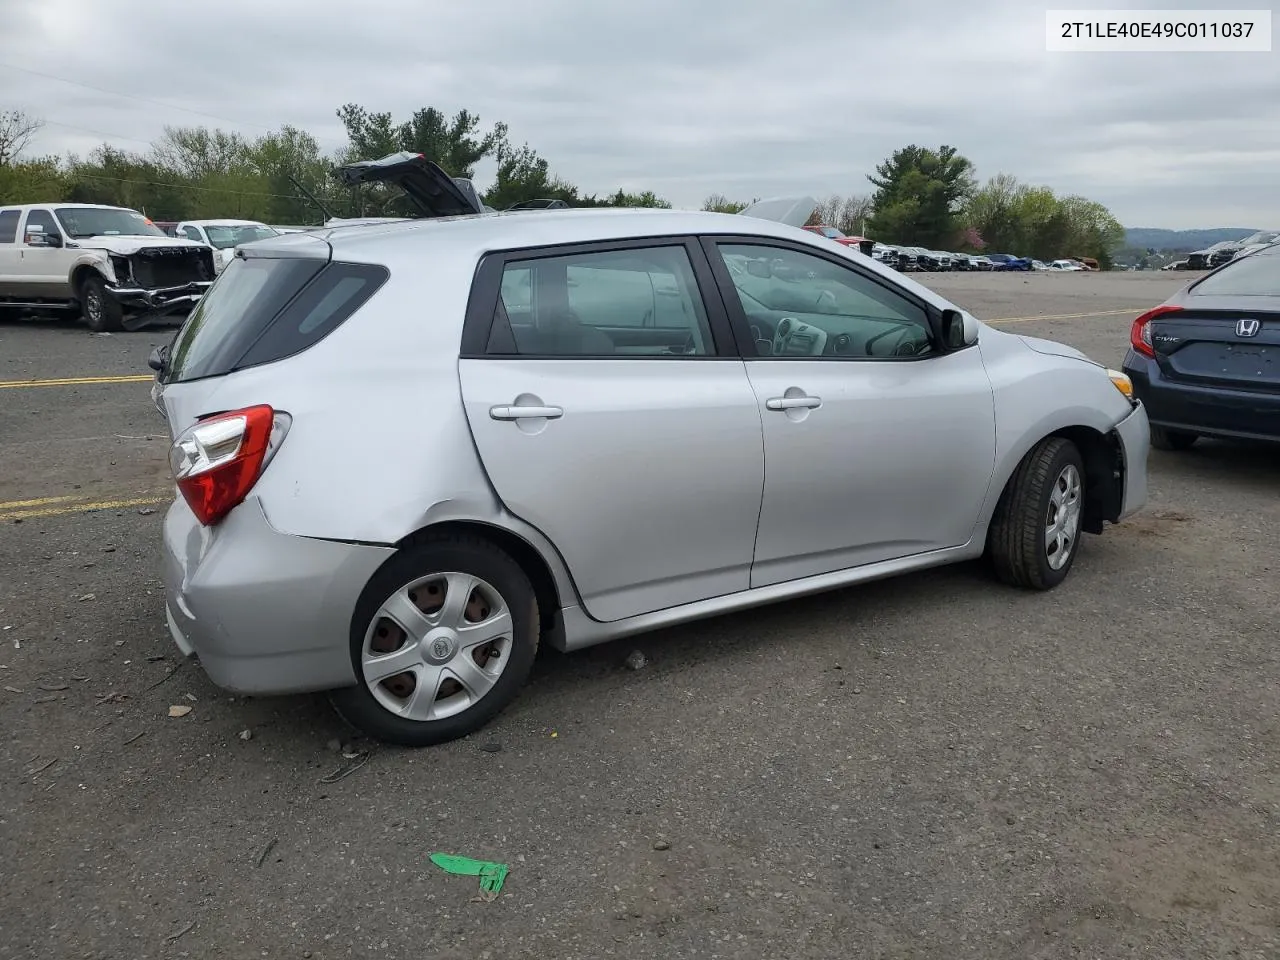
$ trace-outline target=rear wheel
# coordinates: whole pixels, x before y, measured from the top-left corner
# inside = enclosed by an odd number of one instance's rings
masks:
[[[1085,471],[1080,453],[1072,441],[1059,437],[1050,437],[1041,442],[1022,461],[1002,495],[993,518],[988,541],[988,552],[997,576],[1009,585],[1042,590],[1052,589],[1064,580],[1074,562],[1082,529],[1083,510],[1085,502]]]
[[[519,565],[506,554],[483,540],[465,536],[450,536],[428,540],[399,554],[373,577],[357,605],[351,628],[351,653],[358,684],[332,694],[333,705],[346,720],[378,740],[415,748],[460,738],[484,726],[515,698],[531,670],[539,640],[539,617],[534,590]]]
[[[83,318],[93,332],[116,332],[123,329],[123,310],[120,304],[107,294],[105,282],[99,276],[91,275],[82,284],[80,294]]]
[[[1186,431],[1172,430],[1152,425],[1150,429],[1150,440],[1153,447],[1160,450],[1171,451],[1183,451],[1188,449],[1198,440],[1198,434]]]

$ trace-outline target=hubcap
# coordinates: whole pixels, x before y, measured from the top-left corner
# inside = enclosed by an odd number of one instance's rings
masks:
[[[430,575],[410,583],[387,598],[374,617],[363,644],[361,662],[364,683],[384,709],[407,719],[424,722],[451,717],[477,704],[498,681],[511,654],[514,627],[509,608],[499,591],[487,582],[469,574],[450,572]]]
[[[1075,465],[1069,464],[1062,469],[1054,483],[1050,496],[1046,519],[1045,544],[1047,561],[1051,569],[1060,571],[1068,561],[1077,542],[1082,516],[1082,485],[1079,472]]]

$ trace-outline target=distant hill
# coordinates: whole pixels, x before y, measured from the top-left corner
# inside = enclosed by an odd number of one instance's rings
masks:
[[[1135,248],[1190,252],[1208,247],[1215,243],[1242,239],[1264,228],[1214,228],[1178,231],[1158,228],[1126,228],[1124,246]]]

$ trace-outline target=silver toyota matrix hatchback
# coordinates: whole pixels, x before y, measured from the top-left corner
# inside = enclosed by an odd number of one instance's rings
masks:
[[[1097,533],[1144,505],[1150,427],[1126,377],[1061,344],[999,331],[869,257],[799,229],[814,204],[765,201],[739,215],[649,210],[540,209],[486,213],[467,186],[414,155],[346,167],[347,181],[398,183],[424,216],[284,235],[242,246],[168,346],[153,354],[155,400],[170,424],[176,496],[163,524],[167,622],[177,645],[225,689],[250,695],[329,690],[340,713],[375,739],[421,747],[477,730],[517,696],[541,642],[566,651],[673,624],[983,555],[1003,582],[1044,591],[1067,577],[1085,532]]]

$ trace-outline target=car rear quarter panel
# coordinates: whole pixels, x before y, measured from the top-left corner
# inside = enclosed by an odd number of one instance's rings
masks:
[[[984,325],[980,332],[979,344],[995,396],[996,470],[981,516],[982,523],[989,522],[1003,488],[1023,457],[1043,438],[1063,428],[1085,426],[1105,435],[1133,411],[1129,403],[1113,385],[1103,369],[1087,361],[1034,350],[1016,336]]]
[[[166,385],[165,398],[177,433],[201,415],[264,402],[292,417],[289,433],[253,490],[273,528],[285,534],[376,543],[393,543],[437,518],[492,517],[499,509],[477,459],[462,405],[457,373],[458,344],[475,257],[432,249],[433,270],[423,272],[421,264],[381,256],[392,277],[354,316],[309,349],[292,357],[210,380]]]

